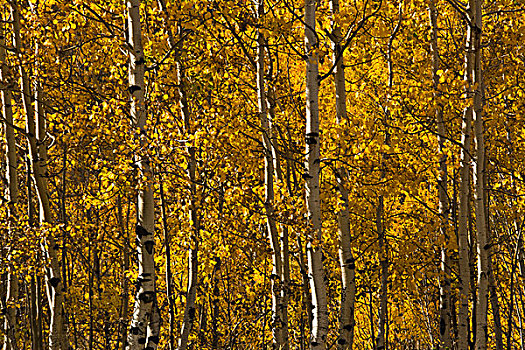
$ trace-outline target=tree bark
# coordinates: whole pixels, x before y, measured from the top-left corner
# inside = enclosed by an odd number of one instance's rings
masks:
[[[469,300],[470,284],[469,247],[469,196],[470,174],[470,163],[471,159],[470,155],[471,139],[472,115],[472,107],[470,103],[465,107],[463,115],[461,145],[460,164],[458,226],[459,269],[459,293],[458,300],[459,304],[458,319],[458,349],[467,349],[469,342]],[[472,28],[468,25],[467,32],[465,62],[465,74],[464,78],[467,84],[465,92],[465,97],[470,100],[473,94],[473,84],[472,75],[473,63],[472,50],[474,38]]]
[[[312,297],[313,318],[311,329],[310,350],[326,349],[326,339],[328,327],[327,293],[323,263],[322,240],[321,205],[320,192],[320,164],[319,109],[319,56],[318,52],[319,44],[315,30],[317,0],[305,0],[305,16],[306,70],[306,160],[304,177],[306,181],[306,198],[308,214],[308,243],[307,247],[308,267]]]
[[[469,5],[471,13],[471,26],[470,30],[473,32],[472,55],[474,59],[473,70],[472,74],[474,86],[473,107],[473,111],[475,138],[476,160],[474,164],[474,194],[476,213],[476,231],[477,235],[476,239],[478,256],[477,263],[477,280],[478,290],[476,304],[476,350],[485,350],[487,346],[488,333],[487,326],[487,321],[489,285],[489,247],[487,237],[485,189],[484,183],[485,173],[485,154],[483,116],[483,96],[482,55],[481,41],[482,33],[482,0],[470,0]]]
[[[274,153],[273,146],[271,141],[272,133],[270,121],[268,117],[268,100],[266,95],[265,72],[265,37],[258,28],[257,49],[257,82],[258,110],[259,120],[261,125],[263,150],[265,155],[264,162],[265,201],[264,205],[266,214],[267,230],[272,250],[272,269],[271,282],[272,304],[272,319],[271,324],[273,336],[272,349],[287,349],[287,335],[285,332],[285,317],[283,313],[283,306],[282,293],[284,278],[284,271],[281,248],[281,244],[274,213],[274,201],[275,197],[274,188]],[[263,0],[258,0],[256,10],[257,16],[260,22],[264,14],[264,4]]]
[[[26,118],[26,130],[33,173],[33,181],[35,182],[39,201],[39,223],[53,224],[50,206],[46,172],[47,156],[45,137],[46,133],[43,113],[43,109],[40,104],[42,99],[40,88],[35,92],[38,100],[36,113],[32,103],[33,95],[31,91],[29,78],[23,64],[21,55],[22,49],[20,13],[17,0],[12,0],[11,5],[15,50],[19,63],[22,97]],[[58,349],[64,350],[68,348],[66,332],[64,328],[63,291],[63,282],[61,276],[60,261],[58,257],[59,247],[52,233],[48,231],[46,238],[47,248],[45,252],[48,256],[50,267],[48,274],[48,287],[51,317],[49,335],[49,348],[53,350]]]
[[[165,249],[165,255],[166,261],[165,265],[166,295],[168,303],[169,326],[168,343],[168,350],[175,350],[175,340],[174,336],[175,330],[175,315],[174,304],[175,300],[173,291],[171,265],[171,254],[170,243],[167,220],[167,212],[166,207],[167,205],[164,196],[164,187],[162,177],[159,182],[160,188],[161,212],[164,233]]]
[[[196,314],[196,304],[198,280],[198,269],[199,263],[198,256],[199,248],[200,232],[202,225],[199,211],[202,194],[198,192],[198,188],[196,149],[193,145],[188,148],[188,177],[190,185],[190,217],[192,224],[190,237],[190,246],[188,258],[188,283],[186,297],[186,302],[181,333],[178,346],[178,350],[185,350],[188,346],[188,341],[189,335],[194,323]],[[191,114],[188,99],[186,93],[186,82],[183,65],[180,61],[177,64],[180,106],[183,119],[185,132],[189,135],[193,134],[190,124]]]
[[[349,208],[349,201],[348,190],[344,187],[347,183],[347,171],[344,167],[340,167],[336,172],[336,179],[338,183],[338,188],[343,204],[343,208],[337,213],[338,221],[339,245],[339,260],[341,271],[341,280],[342,284],[340,302],[339,331],[339,336],[337,342],[337,349],[342,350],[351,350],[353,346],[354,330],[355,326],[354,309],[356,291],[355,272],[355,260],[352,253]],[[341,43],[343,39],[340,26],[333,20],[332,23],[334,40],[332,44],[333,50],[333,58],[336,65],[334,71],[334,78],[336,97],[336,116],[338,124],[347,118],[344,61],[343,57],[337,60],[338,56],[342,54],[342,50]],[[333,19],[339,12],[339,0],[331,0],[331,9]]]
[[[5,119],[5,132],[6,148],[5,152],[6,158],[7,199],[8,219],[8,235],[9,239],[7,249],[7,255],[8,271],[5,312],[4,333],[4,344],[3,349],[8,350],[17,349],[17,320],[16,316],[17,310],[16,306],[18,297],[18,275],[16,271],[16,267],[18,263],[13,257],[12,250],[15,249],[14,243],[16,240],[17,222],[18,218],[17,211],[19,189],[18,186],[18,180],[16,142],[15,138],[12,105],[12,89],[14,85],[8,67],[6,55],[6,38],[3,26],[0,26],[0,81],[4,82],[8,85],[2,90],[2,96],[1,103],[3,115]]]
[[[378,350],[386,349],[388,340],[388,302],[389,254],[388,241],[386,235],[386,231],[384,215],[384,197],[381,193],[378,197],[378,201],[376,209],[376,230],[378,235],[379,247],[379,254],[381,271],[380,302],[378,316],[378,330],[375,347]],[[398,22],[389,38],[386,56],[388,67],[388,91],[386,101],[386,106],[384,107],[383,124],[385,127],[385,133],[384,144],[390,146],[390,132],[388,128],[390,116],[390,111],[388,106],[390,102],[394,78],[394,74],[392,54],[394,40],[400,28],[402,19],[402,8],[400,3],[398,18]],[[380,179],[384,180],[386,176],[386,162],[390,156],[384,151],[381,155],[380,166],[381,172]]]
[[[450,254],[448,250],[449,242],[448,226],[449,204],[448,200],[447,185],[448,174],[447,167],[447,156],[445,150],[445,127],[443,117],[443,107],[439,99],[441,95],[439,88],[439,77],[438,72],[440,68],[438,41],[438,12],[436,8],[436,0],[431,0],[429,8],[429,13],[432,32],[431,45],[433,68],[433,78],[434,98],[436,101],[436,111],[435,111],[437,131],[437,139],[440,157],[439,161],[438,190],[440,227],[439,228],[440,234],[444,238],[444,243],[441,249],[441,272],[442,276],[440,280],[440,320],[439,327],[441,348],[446,349],[452,349],[452,339],[450,333],[451,317],[450,306],[451,284],[451,265]]]
[[[132,350],[148,348],[155,349],[159,343],[158,330],[159,323],[155,322],[157,309],[154,305],[156,300],[154,252],[154,202],[151,171],[149,160],[145,154],[135,157],[135,162],[138,166],[139,174],[139,183],[136,232],[139,270],[138,268],[137,291],[132,319],[127,341],[127,349]],[[131,95],[131,115],[134,127],[140,129],[140,145],[145,146],[146,131],[145,127],[147,117],[144,94],[144,79],[145,65],[141,34],[140,5],[140,0],[128,0],[127,4],[128,10],[128,30],[130,60],[129,75],[129,91]]]

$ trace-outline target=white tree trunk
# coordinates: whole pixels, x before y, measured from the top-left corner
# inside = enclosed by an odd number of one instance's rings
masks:
[[[8,227],[10,240],[15,240],[14,236],[16,232],[18,215],[17,216],[18,191],[16,143],[14,130],[12,106],[12,90],[14,83],[8,70],[6,55],[6,37],[2,26],[0,26],[0,81],[6,83],[6,87],[2,91],[1,105],[5,124],[6,156],[6,178],[8,182],[6,198],[8,202]],[[18,262],[14,261],[12,253],[13,246],[7,246],[8,273],[4,330],[4,350],[17,349],[16,335],[17,331],[17,321],[16,317],[17,309],[16,305],[18,297],[18,275],[16,271],[16,266]]]
[[[448,223],[449,207],[447,189],[447,181],[448,177],[447,164],[447,157],[444,149],[445,135],[445,127],[443,119],[443,106],[438,102],[435,113],[437,129],[437,138],[440,157],[439,162],[438,190],[440,225],[439,227],[440,235],[444,237],[444,244],[441,250],[441,270],[442,276],[440,280],[440,322],[439,327],[441,347],[448,349],[452,348],[452,339],[450,333],[450,322],[451,318],[450,305],[451,282],[450,255],[448,251],[449,239],[449,235],[447,231]],[[439,79],[438,72],[440,68],[438,41],[438,26],[437,22],[438,12],[435,5],[436,0],[432,0],[429,5],[429,13],[432,32],[431,45],[433,68],[434,99],[438,100],[441,95],[439,88]]]
[[[39,217],[40,223],[53,223],[50,207],[46,176],[47,150],[44,151],[45,145],[45,124],[43,124],[43,108],[38,108],[38,116],[31,100],[32,95],[29,78],[22,64],[21,50],[22,48],[20,14],[17,1],[11,1],[15,50],[20,64],[21,88],[26,117],[26,130],[33,173],[33,179],[36,185],[39,202]],[[48,272],[48,293],[50,304],[49,348],[53,350],[58,349],[65,350],[67,346],[67,338],[64,326],[63,303],[63,282],[61,276],[60,262],[58,256],[59,247],[52,234],[48,232],[46,238],[46,251],[50,264],[50,268]],[[37,89],[37,99],[41,101],[42,97]],[[40,119],[37,131],[35,119]]]
[[[352,253],[351,246],[351,240],[348,190],[344,187],[347,183],[347,171],[343,166],[336,171],[336,177],[338,184],[338,188],[343,204],[343,208],[338,214],[339,252],[339,256],[341,271],[341,278],[342,286],[341,291],[339,329],[339,337],[337,341],[337,349],[342,350],[351,350],[353,346],[354,330],[355,326],[354,309],[356,289],[355,276],[355,260]],[[338,24],[333,21],[332,23],[333,29],[332,33],[334,38],[333,47],[333,57],[335,65],[334,76],[336,99],[336,111],[337,123],[340,123],[347,118],[344,61],[343,56],[337,61],[342,49],[341,45],[342,37],[341,29]],[[331,0],[331,7],[333,19],[339,12],[339,0]]]
[[[188,259],[188,282],[186,302],[181,333],[179,340],[178,350],[185,350],[187,347],[189,336],[191,330],[195,319],[196,311],[197,288],[198,282],[198,257],[201,222],[201,218],[199,213],[200,205],[199,198],[203,197],[198,193],[197,184],[198,180],[197,175],[197,166],[196,151],[195,147],[189,147],[188,151],[189,155],[188,164],[188,174],[190,185],[190,217],[192,224],[190,239],[190,249]],[[190,121],[191,115],[188,101],[186,93],[186,81],[182,65],[179,61],[177,65],[179,92],[180,104],[185,130],[188,135],[193,134],[193,130],[191,130]]]
[[[471,31],[473,32],[472,53],[474,60],[472,76],[474,85],[473,108],[476,160],[473,173],[474,177],[474,193],[476,217],[476,236],[478,260],[477,261],[477,281],[478,289],[476,305],[476,335],[475,346],[476,350],[485,350],[487,346],[488,333],[487,328],[488,298],[489,291],[488,287],[489,267],[489,247],[487,237],[485,189],[484,185],[485,171],[485,157],[483,117],[483,81],[481,61],[482,57],[481,39],[482,35],[482,0],[470,0],[469,5],[471,13]]]
[[[306,181],[306,198],[308,214],[308,225],[307,230],[309,243],[307,247],[308,257],[308,269],[312,299],[313,318],[311,328],[310,350],[326,349],[326,339],[328,328],[327,294],[323,264],[320,186],[320,164],[319,107],[318,103],[319,87],[319,57],[318,53],[319,45],[315,31],[317,0],[306,0],[305,5],[305,17],[306,71],[306,160],[304,177]]]
[[[129,331],[127,349],[132,350],[148,348],[154,349],[158,346],[159,336],[157,317],[155,279],[154,250],[154,202],[152,186],[152,176],[149,161],[146,156],[142,155],[135,158],[139,171],[138,179],[147,178],[145,182],[139,183],[138,203],[137,212],[138,221],[136,227],[136,232],[139,269],[138,267],[137,291],[133,314]],[[140,144],[145,145],[145,128],[147,116],[144,95],[144,79],[145,65],[141,34],[140,9],[140,0],[129,0],[127,4],[128,10],[128,34],[130,50],[129,89],[131,96],[131,115],[134,127],[140,129]]]
[[[273,349],[285,349],[287,336],[285,333],[285,318],[283,311],[282,291],[284,279],[284,274],[280,239],[274,215],[274,200],[275,196],[274,191],[274,152],[271,140],[272,133],[270,121],[268,117],[268,108],[265,81],[265,40],[264,36],[260,30],[258,30],[257,49],[257,81],[258,111],[262,134],[262,143],[265,155],[264,162],[265,202],[265,206],[268,236],[269,236],[272,249],[272,271],[271,282],[272,304],[272,318],[271,325],[273,336]],[[263,0],[258,0],[256,11],[259,21],[264,14],[264,4]]]
[[[458,320],[458,349],[468,349],[469,304],[470,284],[469,249],[469,210],[470,158],[471,136],[472,112],[472,107],[469,102],[464,111],[462,125],[460,174],[459,195],[458,243],[459,253],[459,294],[458,299],[459,303]],[[471,99],[473,86],[472,75],[473,60],[471,51],[473,39],[473,33],[469,25],[467,31],[465,62],[465,80],[467,84],[465,95],[466,99]]]

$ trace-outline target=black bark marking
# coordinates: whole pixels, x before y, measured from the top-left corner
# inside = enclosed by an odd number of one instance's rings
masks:
[[[159,336],[153,336],[148,338],[149,341],[154,343],[157,344],[158,344],[160,339]]]
[[[128,91],[132,94],[137,91],[141,90],[142,88],[140,86],[136,85],[132,85],[128,87]]]
[[[346,340],[342,338],[338,339],[337,343],[340,345],[342,345],[346,344]]]
[[[145,61],[144,57],[139,58],[141,59],[135,61],[135,65],[141,65],[145,63]]]
[[[155,294],[154,292],[144,292],[140,294],[139,293],[138,299],[144,302],[145,303],[149,303],[153,302]]]
[[[49,282],[53,288],[56,288],[60,282],[61,280],[60,278],[56,277],[52,277],[49,281]]]
[[[144,243],[145,248],[149,255],[150,253],[150,256],[153,252],[154,241],[153,243],[153,241],[148,241]]]
[[[306,144],[310,145],[315,144],[317,144],[317,140],[313,137],[308,137],[308,135],[305,139]]]
[[[352,330],[353,326],[350,324],[348,324],[344,326],[343,329],[344,330],[348,331]]]
[[[138,335],[140,330],[139,331],[139,327],[133,326],[130,329],[130,333],[134,335]]]
[[[139,239],[150,234],[147,230],[140,225],[137,224],[135,230],[137,238],[139,238]]]
[[[445,333],[446,328],[445,321],[442,317],[440,320],[440,334],[442,335],[446,334]]]
[[[146,344],[146,338],[144,337],[142,337],[138,339],[138,343],[141,344]]]

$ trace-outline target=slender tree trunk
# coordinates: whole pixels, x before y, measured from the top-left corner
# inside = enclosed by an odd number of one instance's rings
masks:
[[[200,234],[202,224],[199,209],[202,196],[198,191],[197,184],[198,180],[197,175],[196,147],[188,147],[188,174],[190,186],[190,217],[192,224],[190,239],[190,248],[188,258],[188,284],[186,298],[186,303],[181,331],[181,335],[179,339],[178,350],[185,350],[188,346],[188,339],[195,320],[199,262],[198,258]],[[188,135],[194,134],[190,124],[191,114],[188,99],[186,93],[186,81],[183,67],[181,62],[177,62],[178,79],[180,104],[185,130]]]
[[[218,325],[220,313],[220,291],[219,286],[221,270],[221,261],[219,257],[215,257],[215,263],[212,274],[213,290],[211,301],[212,313],[211,317],[212,347],[213,350],[217,350],[219,343],[219,335]]]
[[[156,349],[159,341],[158,330],[159,322],[155,322],[157,309],[155,305],[156,299],[154,254],[154,202],[151,171],[149,160],[145,155],[139,155],[135,160],[139,170],[139,183],[136,232],[139,270],[138,268],[137,291],[132,319],[127,341],[127,350],[147,349]],[[129,80],[129,91],[131,95],[131,115],[134,127],[140,129],[140,144],[145,145],[146,131],[145,127],[147,117],[144,94],[144,57],[141,34],[140,5],[140,0],[127,0],[130,55]]]
[[[32,275],[30,285],[30,306],[31,322],[32,348],[35,350],[43,350],[43,339],[42,328],[43,330],[42,321],[43,317],[41,299],[41,282],[39,276]],[[35,219],[34,218],[35,214],[32,201],[33,201],[31,185],[31,166],[29,158],[27,158],[26,163],[27,175],[26,179],[27,191],[27,195],[28,217],[29,227],[33,227]]]
[[[38,292],[40,288],[37,286],[38,280],[33,274],[29,283],[29,295],[30,317],[31,338],[32,342],[32,349],[37,350],[43,350],[42,341],[41,311],[39,309],[39,302],[40,296]]]
[[[384,215],[384,199],[383,195],[379,195],[376,210],[376,229],[378,236],[381,273],[380,302],[378,320],[378,331],[375,345],[377,350],[387,349],[388,339],[388,292],[389,262],[388,258],[389,254]],[[399,10],[399,18],[397,24],[389,38],[386,56],[389,74],[388,79],[388,91],[386,105],[384,109],[383,122],[385,129],[384,145],[390,146],[390,132],[388,128],[390,116],[390,111],[388,105],[390,102],[394,78],[394,74],[392,54],[393,48],[393,42],[400,28],[402,19],[402,8],[400,3]],[[380,179],[384,180],[386,176],[386,163],[389,157],[387,153],[383,152],[381,156],[380,170],[381,169]]]
[[[12,90],[14,83],[8,71],[8,66],[6,56],[6,39],[3,25],[0,25],[0,81],[7,83],[7,85],[2,91],[2,97],[1,101],[3,116],[5,118],[6,162],[7,195],[8,207],[8,241],[7,254],[8,272],[6,298],[4,330],[5,332],[3,349],[8,350],[17,349],[17,319],[16,315],[17,311],[18,287],[18,275],[16,270],[17,262],[12,251],[15,247],[18,216],[17,211],[19,189],[18,184],[17,157],[12,106]]]
[[[190,246],[188,258],[188,283],[186,297],[186,303],[181,330],[181,334],[178,340],[178,350],[183,350],[187,349],[189,336],[193,326],[196,316],[196,306],[198,279],[198,270],[199,262],[198,257],[200,233],[202,226],[199,210],[201,197],[197,188],[197,166],[196,151],[195,147],[188,147],[188,176],[190,184],[190,217],[192,224],[190,239]],[[176,64],[178,85],[179,101],[184,127],[184,131],[189,135],[193,133],[190,126],[191,114],[185,86],[186,82],[184,69],[179,56]],[[175,47],[176,44],[167,19],[168,14],[165,0],[158,0],[159,6],[163,12],[164,18],[165,29],[168,34],[168,43],[171,50],[179,50],[181,47]],[[182,46],[182,39],[178,44]]]
[[[164,195],[163,181],[161,177],[160,181],[161,214],[162,218],[164,235],[165,247],[165,252],[166,264],[165,268],[166,272],[165,278],[166,282],[166,291],[168,304],[169,324],[169,333],[168,337],[169,339],[168,346],[169,350],[175,350],[175,340],[174,336],[175,330],[175,323],[174,298],[172,282],[171,261],[171,256],[170,241],[168,229],[166,208],[166,204]]]
[[[458,300],[459,304],[458,319],[458,349],[467,349],[469,342],[469,297],[470,287],[469,240],[469,211],[470,157],[471,137],[472,115],[472,107],[469,102],[463,113],[460,163],[458,226],[459,270],[459,293]],[[473,46],[473,33],[472,28],[468,25],[467,32],[467,39],[465,54],[465,80],[467,84],[465,95],[466,99],[471,99],[473,94],[473,82],[472,78],[473,60],[471,51]]]
[[[497,283],[495,278],[491,258],[488,262],[489,264],[488,269],[489,273],[488,277],[489,283],[490,302],[491,304],[494,323],[494,329],[496,345],[496,350],[503,350],[503,343],[502,326],[499,303],[497,289]],[[491,248],[492,244],[491,235],[491,231],[489,223],[489,208],[490,202],[489,198],[490,192],[486,191],[485,203],[486,217],[487,243]],[[484,185],[485,189],[489,189],[488,173],[489,172],[485,171],[484,178]],[[488,156],[485,156],[485,170],[486,168],[487,160]],[[489,256],[491,256],[491,252],[489,250]]]
[[[339,337],[337,341],[337,348],[341,350],[351,350],[353,347],[353,343],[355,323],[354,316],[354,309],[356,289],[355,274],[355,260],[352,253],[349,211],[349,200],[348,191],[345,187],[347,180],[347,171],[343,166],[337,170],[336,177],[338,184],[338,189],[343,203],[343,207],[338,214],[339,248],[339,256],[342,286],[341,291],[339,329]],[[338,56],[341,54],[342,49],[341,45],[342,37],[341,29],[335,21],[332,21],[334,41],[333,44],[333,57],[336,64],[334,71],[334,77],[336,96],[336,115],[338,124],[347,118],[344,61],[343,56],[337,61]],[[334,18],[339,12],[339,0],[331,0],[332,17]]]
[[[287,346],[284,321],[282,296],[283,280],[284,275],[280,239],[274,215],[274,171],[273,146],[271,142],[271,134],[272,132],[268,115],[268,110],[265,81],[265,40],[264,36],[260,30],[258,30],[257,63],[257,81],[258,111],[262,134],[262,142],[265,156],[264,161],[265,203],[265,208],[267,220],[267,231],[270,239],[272,251],[272,268],[271,282],[272,304],[272,319],[271,324],[273,336],[273,349],[285,349]],[[264,4],[263,0],[258,0],[256,12],[259,20],[261,21],[264,14]]]
[[[477,265],[478,269],[477,283],[478,287],[476,306],[476,350],[485,350],[487,347],[487,341],[488,337],[487,322],[489,286],[489,247],[487,237],[485,189],[484,185],[485,169],[485,156],[483,116],[483,82],[481,61],[482,57],[481,39],[482,33],[482,0],[470,0],[469,5],[472,12],[471,21],[473,36],[473,53],[474,63],[472,68],[474,81],[473,112],[475,136],[476,156],[476,161],[474,164],[474,192],[476,212],[476,224],[478,261]]]
[[[320,185],[320,163],[319,110],[318,99],[320,82],[319,77],[318,56],[319,44],[315,30],[316,24],[316,7],[318,2],[314,0],[305,0],[305,16],[306,68],[306,160],[304,177],[306,181],[306,198],[308,213],[308,244],[307,248],[309,277],[312,296],[313,319],[311,329],[310,350],[326,349],[326,339],[328,327],[327,293],[323,263]]]
[[[436,102],[436,112],[437,138],[440,156],[439,163],[438,188],[440,227],[439,226],[440,234],[444,239],[444,244],[441,250],[441,271],[442,277],[440,281],[440,322],[439,326],[441,347],[444,349],[452,349],[452,339],[450,335],[450,322],[451,318],[450,307],[451,283],[451,264],[450,255],[448,249],[449,244],[448,223],[449,207],[447,189],[447,181],[448,177],[447,164],[447,156],[445,150],[445,127],[443,117],[443,106],[438,102]],[[436,0],[430,2],[429,12],[432,31],[431,45],[433,68],[434,100],[439,101],[441,94],[439,87],[439,77],[438,72],[440,68],[438,41],[438,24],[437,22],[438,12],[435,5]]]
[[[122,247],[122,260],[121,283],[122,290],[121,299],[121,303],[118,338],[115,349],[125,350],[127,338],[127,321],[129,305],[129,288],[128,279],[126,275],[129,269],[129,250],[128,225],[128,221],[124,222],[123,208],[122,203],[122,197],[118,194],[117,201],[117,220],[121,237]],[[129,208],[128,210],[128,220],[129,218]]]
[[[37,89],[37,111],[32,104],[32,96],[29,78],[22,62],[21,51],[22,47],[20,17],[18,3],[14,0],[11,4],[15,49],[19,63],[21,82],[22,98],[24,105],[26,117],[26,131],[28,139],[33,177],[36,187],[39,201],[40,223],[53,223],[52,219],[46,175],[47,154],[45,138],[45,127],[43,109],[40,104],[42,97]],[[63,299],[63,283],[61,275],[60,261],[58,257],[59,247],[52,233],[47,232],[46,241],[47,248],[45,253],[49,256],[50,267],[48,277],[48,285],[51,315],[49,335],[49,346],[51,350],[59,349],[63,350],[67,349],[67,338],[64,326]]]

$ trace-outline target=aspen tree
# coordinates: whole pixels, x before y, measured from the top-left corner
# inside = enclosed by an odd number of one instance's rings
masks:
[[[482,34],[482,0],[469,0],[470,16],[470,30],[473,34],[471,45],[472,52],[471,57],[474,61],[471,67],[474,87],[473,102],[473,112],[476,158],[473,171],[474,179],[474,192],[476,219],[477,267],[477,280],[478,290],[476,304],[476,325],[475,346],[476,350],[485,350],[487,347],[488,331],[487,327],[488,297],[489,291],[488,286],[489,270],[489,249],[487,237],[485,190],[484,182],[486,161],[485,156],[483,114],[483,95],[482,52],[481,42]]]
[[[188,284],[186,292],[186,301],[180,335],[178,342],[178,350],[184,350],[188,348],[189,336],[196,318],[196,309],[199,261],[198,257],[199,249],[200,231],[202,227],[200,208],[202,198],[202,194],[197,187],[199,180],[197,176],[198,165],[196,155],[196,148],[193,146],[188,146],[188,158],[187,173],[189,182],[190,194],[190,209],[189,216],[191,221],[190,246],[188,257]],[[168,35],[168,43],[170,50],[176,50],[177,57],[176,66],[176,78],[178,89],[179,106],[181,111],[183,125],[185,133],[189,135],[194,134],[191,125],[191,114],[189,102],[187,95],[187,83],[181,57],[181,50],[183,43],[183,38],[176,44],[167,19],[168,13],[165,0],[159,0],[158,3],[164,15],[164,21],[165,29]],[[172,329],[171,321],[172,317],[170,310],[170,329]],[[169,280],[167,284],[171,290],[170,281]],[[168,294],[169,299],[173,298]],[[166,210],[163,206],[162,211]]]
[[[188,284],[186,296],[186,302],[181,333],[178,345],[178,350],[185,350],[188,346],[188,339],[195,320],[199,261],[198,259],[200,232],[202,224],[199,211],[200,207],[200,199],[203,196],[198,192],[197,185],[198,184],[196,150],[195,146],[188,146],[188,172],[190,192],[190,217],[191,221],[190,248],[188,258]],[[191,114],[188,99],[186,93],[186,82],[183,65],[180,61],[176,63],[177,68],[180,106],[185,130],[188,135],[192,134],[190,123]]]
[[[138,256],[139,274],[137,280],[137,292],[132,319],[127,341],[127,350],[146,349],[155,349],[159,341],[159,326],[157,316],[158,310],[156,304],[154,249],[154,201],[152,185],[151,167],[145,155],[140,155],[135,159],[139,172],[139,185],[136,232]],[[131,95],[131,114],[133,126],[140,130],[140,146],[145,146],[147,112],[146,111],[144,92],[144,84],[145,62],[141,35],[142,35],[140,15],[140,0],[128,0],[127,4],[128,10],[128,39],[130,59],[129,74],[129,91]]]
[[[376,229],[378,236],[381,273],[381,282],[379,299],[378,329],[375,346],[377,350],[387,349],[388,338],[387,332],[388,312],[388,289],[389,267],[389,250],[386,232],[384,205],[384,197],[381,193],[378,197],[376,209]],[[394,77],[394,71],[392,55],[393,47],[393,43],[400,29],[402,20],[402,1],[399,5],[398,17],[398,21],[391,34],[388,41],[386,56],[388,67],[388,89],[386,105],[384,108],[383,123],[385,127],[385,133],[384,144],[389,147],[391,135],[388,129],[390,116],[389,104],[391,99]],[[384,180],[386,176],[386,163],[389,157],[384,151],[381,155],[380,166],[381,172],[380,179]]]
[[[274,171],[273,146],[271,140],[272,132],[268,112],[265,78],[265,39],[260,29],[261,25],[259,25],[257,43],[257,59],[256,63],[257,73],[257,87],[258,111],[262,134],[262,142],[265,156],[264,163],[265,201],[264,205],[266,214],[267,230],[272,249],[272,268],[271,282],[272,304],[272,319],[271,324],[273,336],[273,349],[288,349],[287,334],[285,334],[285,317],[283,314],[282,290],[284,280],[283,265],[280,242],[274,211],[274,202],[275,198],[274,189]],[[258,20],[261,22],[264,15],[264,0],[258,0],[256,10]]]
[[[8,271],[5,312],[4,333],[4,344],[3,349],[8,350],[17,349],[17,317],[16,317],[19,287],[17,270],[16,266],[18,262],[14,259],[12,250],[16,249],[14,245],[16,238],[17,224],[18,216],[17,209],[19,193],[18,184],[17,157],[12,105],[12,90],[14,83],[8,70],[8,65],[6,55],[6,36],[3,22],[0,25],[0,81],[6,83],[7,86],[2,90],[2,97],[0,101],[4,120],[4,126],[6,145],[6,166],[7,192],[6,196],[8,211],[8,236],[11,241],[7,248]]]
[[[313,318],[311,328],[310,350],[326,349],[326,339],[328,328],[327,289],[326,291],[325,273],[323,265],[320,181],[319,94],[319,44],[316,29],[316,8],[319,3],[315,0],[306,0],[304,20],[305,24],[306,64],[306,161],[305,165],[306,195],[308,222],[307,232],[309,241],[307,246],[308,258],[308,270],[312,300]]]
[[[339,193],[343,202],[343,208],[338,212],[339,254],[339,261],[341,269],[341,278],[342,284],[341,291],[339,329],[339,337],[337,341],[337,348],[341,350],[353,348],[353,343],[355,323],[354,316],[354,309],[356,289],[355,272],[355,261],[351,247],[351,239],[349,209],[349,198],[348,191],[345,186],[347,185],[347,171],[344,166],[336,170],[336,176]],[[340,25],[334,20],[339,12],[340,5],[338,0],[332,0],[330,4],[332,13],[333,57],[335,66],[334,71],[334,79],[336,95],[336,116],[338,124],[347,118],[344,61],[342,54],[343,49],[341,43],[343,39]]]
[[[469,245],[468,241],[469,231],[469,203],[470,163],[471,159],[470,154],[471,138],[472,116],[472,107],[469,102],[463,112],[461,138],[460,171],[459,187],[458,234],[459,262],[459,294],[458,299],[459,303],[458,318],[458,349],[468,349],[469,301],[469,296],[470,286]],[[466,82],[465,97],[468,101],[472,98],[473,90],[472,72],[473,66],[473,57],[472,52],[474,36],[472,27],[468,24],[465,54],[465,64],[464,79]]]
[[[21,81],[21,89],[26,118],[26,130],[29,147],[29,151],[33,173],[33,180],[36,186],[39,204],[39,224],[52,224],[53,220],[50,206],[46,171],[47,153],[44,149],[46,135],[43,110],[40,105],[42,98],[37,88],[36,96],[40,101],[37,101],[36,110],[32,103],[32,95],[29,77],[22,62],[22,45],[21,32],[20,9],[16,0],[11,0],[11,6],[15,49],[19,65]],[[49,328],[49,346],[51,350],[59,349],[63,350],[67,349],[67,337],[64,324],[63,295],[63,284],[58,254],[59,246],[56,242],[52,232],[47,231],[45,252],[49,258],[50,266],[48,273],[48,294],[50,303],[51,317]]]
[[[436,6],[436,1],[432,0],[429,5],[429,13],[431,29],[431,45],[433,72],[433,87],[434,91],[433,96],[435,100],[435,114],[437,130],[437,139],[440,156],[439,162],[438,189],[439,208],[440,224],[439,228],[440,234],[444,239],[444,247],[441,248],[441,272],[443,277],[440,280],[440,318],[439,329],[441,346],[445,349],[452,349],[452,340],[450,334],[450,317],[451,319],[450,306],[451,284],[450,254],[448,250],[449,239],[449,235],[447,231],[448,223],[449,207],[447,189],[447,181],[448,177],[447,166],[447,157],[445,151],[445,127],[443,117],[443,107],[439,99],[441,95],[439,88],[439,78],[440,65],[438,41],[438,12]]]

